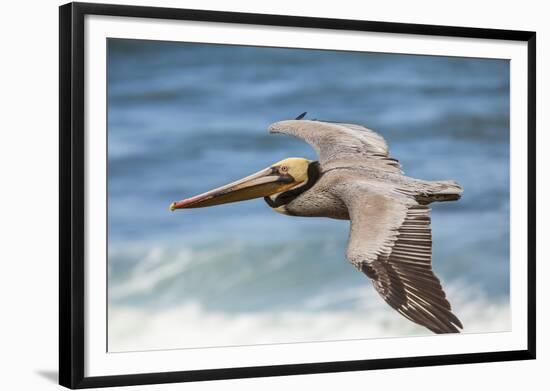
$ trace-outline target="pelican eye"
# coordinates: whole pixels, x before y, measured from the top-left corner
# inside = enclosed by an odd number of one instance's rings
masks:
[[[286,173],[288,172],[288,166],[284,165],[283,165],[281,166],[280,166],[279,170],[281,171],[279,172]]]

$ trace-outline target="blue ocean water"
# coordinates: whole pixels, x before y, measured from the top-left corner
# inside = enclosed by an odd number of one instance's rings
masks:
[[[262,200],[170,213],[169,204],[240,178],[287,157],[298,156],[315,159],[315,152],[301,140],[267,133],[268,124],[308,111],[308,117],[363,124],[383,135],[408,176],[431,180],[454,179],[466,189],[460,202],[432,204],[433,263],[456,313],[464,321],[465,331],[478,332],[508,329],[509,254],[509,62],[505,60],[272,48],[133,40],[108,39],[108,232],[109,350],[129,350],[282,342],[422,334],[427,332],[399,316],[372,292],[371,282],[344,260],[349,222],[325,219],[288,217],[274,213]],[[219,331],[213,339],[210,326]]]

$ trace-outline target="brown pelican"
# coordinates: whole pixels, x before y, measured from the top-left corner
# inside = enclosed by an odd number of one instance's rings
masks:
[[[351,221],[346,258],[359,270],[370,278],[376,290],[388,304],[409,320],[425,327],[435,333],[456,333],[463,327],[459,319],[454,315],[438,278],[432,271],[431,258],[432,243],[428,203],[435,201],[454,201],[460,198],[463,189],[454,181],[423,181],[404,176],[398,161],[390,157],[387,144],[379,134],[360,125],[312,120],[302,120],[304,113],[295,120],[287,120],[274,123],[269,128],[270,133],[283,133],[303,139],[313,147],[318,155],[320,161],[312,161],[302,158],[289,158],[282,160],[263,170],[235,182],[193,197],[172,203],[170,210],[204,207],[263,197],[269,206],[277,212],[292,216],[326,217]]]

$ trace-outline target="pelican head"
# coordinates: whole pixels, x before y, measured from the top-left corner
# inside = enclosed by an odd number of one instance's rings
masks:
[[[265,169],[246,177],[226,185],[189,198],[174,202],[170,206],[170,210],[196,208],[205,207],[247,200],[264,197],[267,203],[271,206],[277,196],[282,195],[286,192],[300,188],[318,178],[318,162],[308,160],[304,158],[287,158],[276,163]]]

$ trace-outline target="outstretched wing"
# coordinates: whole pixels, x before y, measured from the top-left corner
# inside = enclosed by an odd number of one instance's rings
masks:
[[[327,122],[312,120],[286,120],[274,123],[269,128],[270,133],[281,133],[291,135],[302,139],[311,145],[318,154],[321,165],[325,166],[332,162],[345,160],[348,164],[357,165],[365,162],[365,158],[377,164],[378,168],[401,173],[399,161],[389,157],[389,150],[385,139],[375,132],[363,126],[352,124]]]
[[[349,194],[342,197],[350,212],[351,226],[347,254],[348,260],[371,279],[376,290],[389,305],[408,319],[427,328],[435,333],[456,333],[463,327],[460,321],[453,313],[439,280],[432,270],[431,257],[432,244],[429,211],[427,206],[414,204],[410,201],[402,202],[387,195],[361,190],[361,194]]]

